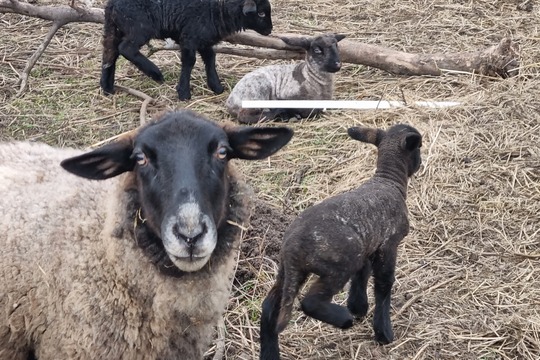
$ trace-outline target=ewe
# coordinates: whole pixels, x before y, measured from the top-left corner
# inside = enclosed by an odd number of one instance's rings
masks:
[[[59,149],[40,144],[21,142],[0,144],[0,206],[2,213],[0,220],[0,310],[0,359],[190,359],[201,359],[212,338],[213,329],[226,307],[240,239],[240,227],[247,219],[249,190],[234,172],[229,160],[236,158],[251,160],[264,158],[274,153],[290,140],[292,133],[288,128],[256,128],[220,126],[188,110],[169,113],[113,143],[86,153],[71,149]]]

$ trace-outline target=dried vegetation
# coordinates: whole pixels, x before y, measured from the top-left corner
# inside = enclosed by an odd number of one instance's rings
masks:
[[[371,313],[347,332],[335,329],[295,312],[293,322],[280,337],[284,359],[540,359],[540,63],[539,7],[531,1],[496,0],[422,1],[312,0],[308,1],[274,0],[275,32],[313,34],[328,31],[346,33],[348,38],[411,52],[441,52],[474,51],[496,44],[503,36],[510,36],[521,47],[521,74],[509,79],[479,77],[473,74],[449,74],[439,77],[397,77],[365,66],[347,65],[338,73],[335,94],[336,99],[430,100],[463,102],[461,106],[440,110],[419,108],[367,111],[328,111],[319,119],[290,123],[296,133],[289,147],[267,161],[240,165],[260,198],[251,228],[247,232],[226,319],[225,355],[227,359],[255,359],[258,353],[258,320],[262,300],[274,281],[281,234],[293,216],[311,204],[354,187],[372,175],[376,149],[347,139],[346,128],[353,125],[388,127],[399,122],[413,125],[424,135],[423,167],[410,183],[408,199],[412,230],[400,247],[392,312],[396,342],[381,348],[371,340]],[[46,22],[15,15],[0,15],[0,140],[17,139],[37,140],[63,146],[86,146],[137,126],[141,100],[126,93],[104,98],[99,91],[101,24],[73,24],[61,29],[32,72],[27,93],[15,98],[17,74],[50,26]],[[117,71],[117,83],[143,91],[157,100],[147,108],[150,116],[158,111],[186,106],[216,119],[230,119],[223,108],[228,91],[216,97],[207,90],[200,60],[193,73],[193,100],[188,103],[177,102],[175,88],[179,71],[179,56],[172,52],[161,52],[152,56],[164,72],[166,83],[158,86],[123,59]],[[218,70],[229,88],[246,72],[271,62],[218,54]]]

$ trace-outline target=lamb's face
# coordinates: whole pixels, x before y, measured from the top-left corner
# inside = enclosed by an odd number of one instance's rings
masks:
[[[334,73],[340,70],[341,66],[341,62],[338,47],[338,41],[344,38],[331,34],[329,35],[324,35],[314,38],[309,47],[307,57],[307,61],[317,68],[324,72]]]
[[[209,259],[217,243],[217,229],[225,217],[228,190],[227,165],[230,147],[226,133],[216,124],[198,119],[171,117],[143,130],[135,140],[132,155],[136,162],[136,166],[134,170],[137,174],[138,186],[144,214],[149,224],[162,240],[165,251],[173,263],[182,271],[196,271],[203,267]]]
[[[244,28],[253,30],[257,32],[262,35],[269,35],[273,28],[271,16],[271,6],[269,0],[245,0],[243,11],[244,21]]]

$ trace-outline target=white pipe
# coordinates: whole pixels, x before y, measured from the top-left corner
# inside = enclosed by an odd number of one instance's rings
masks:
[[[400,101],[344,100],[242,100],[242,108],[260,108],[264,109],[281,108],[308,109],[312,108],[325,109],[384,109],[397,108],[409,106],[415,106],[435,108],[441,108],[459,105],[461,103],[447,101],[443,102],[425,101],[416,101],[409,104]]]

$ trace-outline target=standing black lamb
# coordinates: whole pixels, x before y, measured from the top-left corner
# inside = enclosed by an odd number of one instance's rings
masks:
[[[376,341],[384,345],[393,341],[393,334],[390,317],[391,288],[393,284],[398,244],[408,233],[409,227],[406,197],[408,178],[417,171],[421,163],[420,149],[422,138],[416,129],[406,125],[396,125],[387,130],[352,127],[347,132],[354,139],[376,145],[379,153],[375,175],[357,189],[330,198],[306,210],[293,222],[285,233],[281,253],[281,262],[276,282],[262,305],[261,328],[261,359],[270,360],[279,359],[278,335],[287,325],[290,319],[294,300],[301,286],[310,274],[315,274],[319,277],[310,288],[301,303],[304,314],[343,329],[353,326],[353,314],[361,317],[367,315],[368,305],[366,290],[368,280],[373,268],[375,296],[376,301],[373,322]],[[351,284],[347,305],[348,309],[331,302],[333,296],[342,289],[350,278]]]
[[[205,66],[208,87],[218,95],[224,91],[215,67],[215,53],[212,47],[229,35],[247,29],[252,29],[263,35],[268,35],[272,32],[271,6],[268,0],[163,0],[159,1],[145,0],[109,0],[105,10],[101,87],[106,94],[112,94],[114,90],[115,63],[120,53],[146,75],[159,82],[163,82],[163,76],[158,67],[138,50],[151,39],[161,39],[170,38],[180,44],[182,68],[177,90],[180,101],[191,99],[190,88],[190,75],[196,61],[196,51],[200,54]]]

